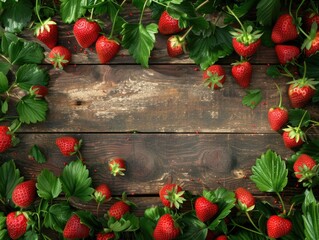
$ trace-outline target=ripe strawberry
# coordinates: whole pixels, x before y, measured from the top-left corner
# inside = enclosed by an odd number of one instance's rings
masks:
[[[299,54],[300,54],[300,50],[298,47],[291,45],[283,45],[279,44],[275,46],[275,51],[280,64],[284,65],[298,58]]]
[[[195,212],[198,219],[203,222],[209,221],[211,219],[218,213],[219,208],[217,204],[210,201],[203,196],[201,196],[197,198],[195,202]]]
[[[161,34],[166,35],[175,34],[183,30],[179,27],[179,21],[170,16],[168,12],[164,10],[160,17],[158,25],[158,29]]]
[[[289,234],[292,229],[292,222],[288,219],[276,215],[272,215],[267,221],[267,233],[270,238],[279,238]]]
[[[102,64],[108,63],[109,62],[116,56],[120,49],[120,44],[116,40],[110,39],[103,35],[102,35],[97,39],[96,44],[96,51],[99,59]]]
[[[217,89],[221,88],[226,79],[226,76],[225,71],[221,65],[220,65],[214,64],[216,65],[212,65],[205,70],[203,74],[203,76],[204,84],[210,88]]]
[[[19,212],[11,212],[7,215],[6,220],[6,224],[8,233],[10,238],[16,240],[14,239],[18,239],[26,233],[28,220],[26,216],[23,213]]]
[[[171,214],[167,213],[160,217],[157,223],[153,233],[153,236],[155,240],[172,240],[176,238],[180,235],[180,229],[176,224]]]
[[[70,50],[63,46],[55,46],[50,52],[48,56],[49,59],[54,68],[63,69],[63,67],[67,66],[69,63],[71,59],[71,54]]]
[[[12,146],[12,134],[9,133],[10,130],[9,129],[7,126],[0,126],[0,153],[4,152],[9,148]]]
[[[251,192],[246,189],[242,187],[240,187],[235,190],[235,196],[237,204],[240,210],[245,211],[249,211],[253,209],[255,205],[255,198],[251,193]]]
[[[294,19],[293,18],[290,14],[282,14],[277,20],[272,30],[271,37],[272,41],[277,44],[279,44],[292,40],[296,39],[298,37],[298,33],[297,26]]]
[[[15,205],[21,208],[26,208],[30,206],[35,200],[36,196],[36,184],[34,180],[29,180],[20,183],[16,185],[12,193],[12,200]]]
[[[108,213],[110,217],[114,217],[116,220],[120,220],[124,214],[128,213],[130,211],[130,207],[125,201],[121,200],[116,202],[109,208],[109,209]]]
[[[316,165],[317,164],[316,162],[312,157],[306,154],[301,154],[297,159],[294,164],[293,167],[296,178],[301,179],[308,179],[313,177],[315,173],[314,174],[312,170]]]
[[[35,30],[35,35],[37,38],[39,40],[49,47],[50,49],[54,48],[57,44],[58,38],[58,30],[57,23],[49,18],[43,22],[36,25]]]
[[[176,35],[173,35],[169,37],[167,41],[167,52],[170,57],[176,57],[182,55],[185,51],[184,52],[185,46],[185,40],[180,37]]]
[[[75,138],[70,136],[63,136],[56,139],[56,144],[60,151],[64,156],[69,156],[73,155],[77,152],[79,151],[81,145],[81,141],[79,141]]]
[[[80,217],[75,214],[73,214],[68,220],[64,228],[63,233],[63,237],[69,239],[73,239],[84,238],[88,237],[90,232],[90,228],[84,224],[81,223],[81,221]]]
[[[75,23],[73,27],[73,32],[76,39],[79,45],[83,48],[87,48],[91,46],[97,39],[98,38],[101,31],[99,24],[95,21],[90,20],[86,18],[79,18]]]
[[[96,236],[96,240],[111,240],[115,239],[115,234],[113,232],[110,232],[106,233],[98,233]]]
[[[251,64],[247,61],[242,61],[244,62],[237,62],[233,64],[231,71],[232,75],[237,83],[241,86],[241,87],[246,88],[248,87],[251,81],[252,73],[252,68]]]
[[[48,93],[48,88],[45,86],[39,85],[35,85],[31,87],[31,89],[32,93],[36,95],[36,97],[40,98],[44,98]]]
[[[291,106],[294,108],[302,108],[304,107],[310,102],[316,91],[316,88],[313,86],[319,82],[314,81],[314,79],[309,79],[304,76],[300,79],[289,82],[288,95],[290,102]]]
[[[184,192],[180,186],[176,184],[172,183],[167,183],[169,184],[165,184],[160,190],[159,193],[160,199],[164,206],[171,208],[176,208],[177,210],[180,206],[185,200],[185,199],[183,196]]]
[[[303,18],[303,26],[306,31],[309,32],[311,28],[313,23],[316,22],[319,27],[319,13],[315,11],[311,11],[313,12],[308,12]]]
[[[95,188],[94,196],[97,202],[104,202],[105,200],[107,201],[111,199],[111,191],[107,184],[101,184]]]
[[[109,160],[108,165],[110,172],[113,176],[117,176],[119,175],[123,176],[125,175],[124,173],[126,170],[126,164],[124,159],[118,157],[114,157]]]
[[[294,127],[288,126],[288,128],[283,129],[284,131],[282,135],[283,141],[285,146],[290,149],[298,147],[302,145],[305,141],[305,135],[298,127]]]
[[[319,51],[319,31],[315,33],[314,32],[313,34],[314,35],[309,37],[309,41],[308,38],[305,43],[306,47],[305,48],[305,53],[306,57],[309,57]],[[312,35],[312,34],[313,33],[309,33],[311,34]]]
[[[219,235],[219,236],[214,239],[216,240],[228,240],[228,237],[225,235]]]
[[[240,42],[237,38],[233,38],[232,40],[232,44],[234,49],[237,54],[243,57],[249,57],[256,53],[256,52],[261,44],[261,40],[260,38],[255,41],[251,43],[247,44]]]

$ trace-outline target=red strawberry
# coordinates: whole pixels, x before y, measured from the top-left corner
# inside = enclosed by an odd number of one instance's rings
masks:
[[[311,100],[315,93],[316,89],[314,85],[318,83],[312,79],[305,78],[305,76],[300,79],[289,82],[288,96],[290,101],[291,106],[294,108],[302,108],[306,106]]]
[[[225,235],[219,235],[219,236],[214,239],[216,240],[228,240],[228,237]]]
[[[248,44],[243,43],[238,40],[239,39],[233,38],[232,40],[232,44],[234,49],[237,54],[243,57],[249,57],[256,53],[257,50],[261,44],[261,40],[260,38],[253,42]]]
[[[180,37],[176,35],[172,35],[174,36],[170,36],[167,41],[167,52],[170,57],[176,57],[181,55],[184,53],[185,45],[185,40]]]
[[[180,228],[176,225],[174,220],[171,214],[167,213],[160,217],[157,223],[153,233],[153,236],[155,240],[172,240],[176,238],[180,235]]]
[[[319,31],[317,32],[316,32],[314,36],[310,36],[309,44],[305,49],[305,53],[306,57],[309,57],[319,51]]]
[[[109,160],[108,164],[110,172],[113,176],[117,176],[119,175],[123,176],[125,175],[124,173],[126,170],[126,164],[124,159],[118,157],[114,157]]]
[[[280,64],[284,65],[292,61],[293,60],[297,59],[300,53],[300,49],[298,47],[291,45],[280,45],[280,44],[275,46],[275,51]]]
[[[184,192],[180,186],[176,184],[172,183],[167,183],[169,184],[165,184],[160,190],[159,193],[160,199],[164,206],[171,208],[176,208],[177,210],[180,206],[185,200],[183,197]]]
[[[255,205],[255,198],[251,193],[251,192],[244,188],[242,187],[240,187],[235,190],[235,196],[237,204],[240,210],[244,211],[248,211],[253,209]]]
[[[309,12],[303,17],[303,21],[304,29],[308,32],[309,32],[311,28],[313,23],[316,22],[319,27],[319,14],[317,12],[313,11],[314,12]]]
[[[16,185],[12,193],[12,200],[15,205],[21,208],[26,208],[30,206],[35,200],[36,196],[36,184],[34,180],[29,180],[18,184],[19,185]]]
[[[289,234],[291,232],[292,228],[292,222],[288,219],[276,215],[272,215],[267,221],[267,233],[270,238],[279,238]]]
[[[12,146],[12,134],[9,133],[10,130],[9,129],[7,126],[0,126],[0,153],[4,152],[9,148]]]
[[[210,201],[203,196],[201,196],[195,200],[195,212],[198,219],[203,222],[209,221],[211,219],[217,214],[219,209],[217,204]]]
[[[102,35],[97,39],[96,44],[96,51],[98,55],[98,57],[101,63],[104,64],[109,62],[116,56],[120,49],[120,45],[116,40],[110,39],[103,35]]]
[[[290,149],[298,147],[302,145],[305,141],[305,134],[297,127],[294,128],[290,126],[287,126],[289,127],[284,129],[283,128],[284,132],[282,135],[283,141],[285,146]]]
[[[68,220],[64,228],[63,233],[63,237],[69,239],[73,239],[84,238],[88,237],[90,232],[90,228],[81,222],[81,220],[79,216],[75,214],[73,214]]]
[[[6,220],[6,224],[8,233],[10,238],[16,240],[14,239],[18,239],[26,233],[28,220],[24,214],[20,212],[11,212],[7,215]]]
[[[116,220],[120,220],[124,214],[128,213],[130,210],[130,206],[124,201],[120,200],[120,201],[115,202],[109,209],[108,213],[110,217],[114,217]]]
[[[96,236],[96,240],[110,240],[115,239],[115,234],[113,232],[110,232],[106,233],[98,233]]]
[[[94,196],[97,202],[104,202],[105,200],[107,201],[111,199],[111,191],[109,187],[107,187],[109,186],[105,184],[101,184],[95,188]]]
[[[179,27],[179,21],[170,16],[168,12],[164,10],[160,17],[158,25],[158,29],[161,34],[166,35],[175,34],[183,30]]]
[[[216,65],[212,65],[205,70],[203,74],[203,76],[204,84],[210,88],[217,89],[221,88],[226,79],[226,76],[225,71],[221,65],[220,65],[214,64]]]
[[[244,62],[238,62],[233,64],[231,71],[232,75],[237,83],[241,86],[241,87],[246,88],[248,87],[251,81],[252,73],[252,68],[251,64],[247,61],[242,61]]]
[[[80,150],[81,141],[79,141],[75,138],[70,136],[63,136],[56,139],[56,144],[58,147],[61,153],[65,156],[69,156],[73,155]]]
[[[71,54],[70,50],[63,46],[55,46],[50,52],[48,56],[49,59],[54,68],[63,69],[63,67],[67,66],[69,63],[71,59]]]
[[[316,162],[312,157],[306,154],[301,154],[297,159],[294,164],[293,167],[296,178],[300,179],[303,178],[303,179],[310,178],[314,176],[314,174],[311,170],[315,167],[317,163]]]
[[[54,48],[57,44],[58,38],[58,29],[57,25],[55,21],[52,21],[50,18],[48,19],[42,23],[37,24],[35,30],[35,35],[37,38],[39,40],[49,47],[50,49]]]
[[[48,93],[48,88],[45,86],[39,85],[35,85],[31,87],[31,91],[37,96],[35,97],[44,98]]]
[[[292,16],[289,14],[284,14],[280,16],[279,16],[272,30],[271,37],[271,38],[274,43],[279,44],[292,40],[296,39],[298,36],[298,32],[297,27]]]
[[[83,48],[87,48],[91,46],[98,38],[101,31],[101,29],[99,25],[96,21],[92,21],[86,18],[79,18],[75,23],[73,27],[73,32],[76,39],[79,45]]]

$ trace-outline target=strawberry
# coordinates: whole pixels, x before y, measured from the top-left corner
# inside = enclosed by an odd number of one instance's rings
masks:
[[[40,98],[44,98],[48,93],[48,88],[45,86],[39,85],[35,85],[31,87],[31,90],[32,94],[36,95],[36,97]]]
[[[99,59],[102,64],[108,63],[109,62],[116,56],[120,49],[120,44],[116,40],[110,39],[103,35],[102,35],[97,39],[96,44],[96,51]]]
[[[282,14],[277,20],[272,30],[271,37],[272,41],[277,44],[280,44],[291,40],[295,40],[298,36],[298,31],[297,26],[293,18],[290,14]]]
[[[73,155],[79,151],[81,145],[81,141],[79,141],[75,138],[71,136],[63,136],[56,139],[56,144],[60,151],[64,156],[69,156]]]
[[[235,196],[237,205],[240,210],[245,211],[249,211],[253,209],[255,205],[255,198],[251,193],[251,192],[246,189],[242,187],[240,187],[235,190]]]
[[[203,196],[199,196],[195,201],[195,212],[198,219],[203,222],[209,221],[211,219],[218,213],[219,208],[217,204],[210,201]]]
[[[4,152],[12,146],[12,134],[10,134],[10,131],[8,127],[6,126],[0,126],[0,153]]]
[[[6,224],[8,233],[10,238],[16,240],[14,239],[18,239],[26,233],[27,228],[28,224],[28,220],[26,216],[23,213],[19,212],[11,212],[7,215],[6,220]]]
[[[15,205],[21,208],[26,208],[30,206],[35,200],[36,196],[36,184],[34,180],[29,180],[20,183],[16,185],[12,193],[12,200]]]
[[[71,54],[70,50],[63,46],[55,46],[50,52],[48,56],[49,59],[54,68],[63,69],[63,67],[67,66],[69,63],[71,59]]]
[[[108,213],[110,217],[114,217],[116,220],[120,220],[124,214],[128,213],[130,210],[130,205],[128,205],[125,201],[121,200],[116,202],[109,208],[109,209]]]
[[[204,84],[210,88],[217,89],[221,88],[226,79],[226,76],[225,71],[221,65],[220,65],[214,64],[216,65],[212,65],[206,69],[203,73],[203,76]]]
[[[306,57],[310,57],[312,55],[318,52],[319,50],[319,31],[309,37],[309,41],[308,38],[305,43],[305,53]],[[310,45],[307,45],[308,44]]]
[[[170,16],[168,12],[164,10],[160,17],[158,24],[158,29],[161,34],[166,35],[175,34],[183,30],[179,27],[179,21]]]
[[[95,189],[94,196],[97,202],[104,202],[105,200],[107,201],[111,199],[111,191],[107,184],[102,184],[98,185]]]
[[[284,65],[298,58],[299,54],[300,54],[300,50],[298,47],[291,45],[285,45],[279,44],[275,46],[275,51],[280,64]]]
[[[57,45],[58,37],[58,30],[57,23],[49,18],[43,22],[36,25],[34,33],[38,40],[39,40],[45,44],[45,45],[51,49],[55,47]]]
[[[87,48],[91,46],[98,38],[101,31],[99,24],[95,21],[90,20],[86,18],[79,18],[75,23],[73,27],[73,32],[76,39],[79,45],[83,48]]]
[[[73,239],[84,238],[88,237],[90,232],[90,228],[81,222],[81,220],[79,216],[75,214],[73,214],[68,220],[64,228],[63,233],[63,237],[69,239]]]
[[[234,49],[237,54],[243,57],[249,57],[256,53],[256,52],[261,44],[261,39],[257,39],[257,40],[251,43],[247,44],[244,43],[239,41],[238,38],[233,38],[232,40],[232,44]]]
[[[314,81],[314,79],[310,78],[309,79],[304,76],[302,78],[288,82],[289,86],[288,91],[288,95],[290,102],[291,106],[294,108],[302,108],[304,107],[310,102],[316,91],[315,85],[319,82]]]
[[[157,223],[153,233],[153,236],[155,240],[172,240],[176,238],[180,235],[180,229],[176,224],[171,214],[167,213],[160,217]]]
[[[290,126],[288,126],[288,128],[283,129],[284,131],[282,135],[282,138],[285,146],[290,149],[299,147],[300,146],[305,142],[305,136],[303,132],[298,128],[294,128]]]
[[[177,210],[180,206],[185,200],[185,199],[183,196],[184,192],[180,186],[176,184],[172,183],[167,183],[169,184],[165,184],[160,190],[159,193],[160,199],[164,206],[171,208],[176,208]]]
[[[312,178],[315,174],[312,170],[317,164],[315,160],[310,156],[306,154],[301,154],[297,159],[294,164],[293,167],[296,178],[301,179],[307,179]]]
[[[252,68],[251,64],[247,61],[241,61],[243,62],[238,62],[234,63],[231,70],[232,76],[233,76],[235,80],[241,87],[246,88],[248,87],[251,81],[252,73]]]
[[[182,55],[185,51],[184,52],[185,46],[185,40],[180,37],[176,35],[173,35],[169,37],[167,41],[167,52],[170,57],[176,57]]]
[[[312,25],[314,22],[318,24],[316,25],[319,25],[319,13],[315,11],[311,11],[311,12],[306,13],[304,17],[303,18],[303,26],[304,28],[308,33],[311,29]]]
[[[126,165],[125,160],[119,157],[114,157],[109,160],[108,165],[110,173],[114,176],[118,176],[119,175],[123,176],[125,175],[124,173],[126,170]]]
[[[96,240],[110,240],[115,239],[115,234],[113,232],[110,232],[106,233],[98,233],[96,236]]]
[[[228,237],[225,235],[220,235],[216,237],[215,240],[228,240]]]
[[[291,232],[292,228],[292,222],[288,219],[276,215],[272,215],[267,221],[267,233],[270,238],[279,238],[289,234]]]

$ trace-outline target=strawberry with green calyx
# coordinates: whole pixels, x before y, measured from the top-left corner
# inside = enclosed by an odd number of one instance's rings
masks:
[[[236,53],[241,56],[246,58],[252,56],[257,50],[261,44],[261,37],[263,33],[259,30],[253,31],[253,27],[250,25],[246,27],[244,26],[234,12],[227,6],[227,9],[231,15],[235,17],[235,18],[238,22],[241,28],[235,28],[233,29],[235,30],[230,32],[233,37],[232,42],[233,47]]]
[[[101,31],[101,28],[99,24],[91,18],[79,18],[75,23],[73,27],[73,32],[77,42],[82,48],[86,48],[90,47],[93,43],[95,43],[99,36]]]
[[[275,47],[275,52],[280,64],[285,65],[295,60],[299,57],[300,53],[300,49],[297,47],[293,45],[289,45],[277,44]]]
[[[21,208],[27,208],[35,201],[36,197],[36,182],[33,180],[30,180],[22,182],[15,186],[12,193],[12,202],[17,206]]]
[[[38,98],[44,98],[48,93],[48,88],[46,86],[40,85],[35,85],[30,88],[30,93],[31,95],[35,95]]]
[[[116,237],[114,233],[112,232],[101,232],[102,233],[98,233],[96,236],[96,240],[111,240],[116,239]]]
[[[253,210],[255,206],[255,198],[250,191],[245,188],[241,187],[240,187],[235,190],[235,192],[236,204],[239,210],[244,211],[244,212]]]
[[[299,182],[306,181],[311,181],[313,177],[318,176],[318,166],[316,162],[312,157],[307,154],[300,154],[294,163],[293,166],[294,173]]]
[[[69,49],[63,46],[55,46],[50,52],[48,56],[50,63],[55,67],[53,68],[62,69],[70,63],[72,55]]]
[[[104,64],[109,62],[116,56],[120,49],[120,47],[121,47],[119,42],[113,39],[111,39],[103,35],[102,35],[97,39],[95,47],[100,63]]]
[[[179,27],[179,21],[171,16],[169,14],[166,10],[164,11],[163,11],[159,19],[158,25],[158,29],[161,34],[166,35],[175,34],[183,30],[183,29]]]
[[[119,201],[117,201],[111,205],[108,211],[108,213],[109,217],[113,217],[117,220],[120,220],[125,214],[130,212],[132,207],[135,207],[135,204],[127,199],[127,196],[125,192],[123,192],[122,197],[117,200]]]
[[[311,7],[310,9],[307,9],[306,13],[303,18],[303,26],[304,28],[308,33],[311,29],[312,25],[314,22],[318,24],[316,25],[319,25],[319,11],[318,6],[313,2],[315,1],[310,1]]]
[[[18,211],[19,212],[10,212],[6,217],[6,225],[9,237],[12,239],[18,239],[24,235],[26,233],[28,225],[28,218],[26,214]]]
[[[279,97],[280,97],[278,106],[274,107],[271,107],[268,111],[268,122],[272,130],[277,131],[279,131],[288,121],[289,116],[288,111],[285,107],[282,106],[282,96],[281,91],[278,85],[276,84],[275,84],[279,93]]]
[[[94,198],[98,205],[97,206],[97,214],[99,213],[99,209],[102,202],[111,200],[111,191],[108,185],[106,184],[99,184],[95,189],[95,190],[93,194]]]
[[[21,124],[21,122],[17,120],[14,120],[11,125],[10,127],[2,125],[0,127],[0,153],[4,152],[10,148],[16,146],[19,142],[19,138],[16,137],[15,132],[20,128]]]
[[[126,163],[124,159],[119,157],[112,157],[108,162],[108,166],[110,173],[114,176],[123,176],[125,175],[126,167]]]
[[[232,64],[232,67],[231,72],[233,77],[240,87],[245,88],[249,87],[251,81],[252,73],[252,67],[250,63],[250,62],[243,60],[245,61],[240,61]]]
[[[85,238],[89,236],[90,232],[90,228],[81,222],[81,221],[80,217],[76,214],[74,212],[68,220],[63,230],[63,237],[67,239],[72,239]]]
[[[55,142],[57,146],[61,153],[65,156],[72,156],[76,154],[77,154],[79,159],[83,161],[82,156],[80,150],[82,142],[82,139],[79,140],[74,137],[70,136],[61,136],[63,137],[58,137]]]
[[[268,237],[273,238],[279,238],[288,235],[291,231],[293,226],[291,221],[288,219],[281,216],[275,215],[271,215],[267,221],[267,233]]]
[[[162,215],[158,220],[155,228],[153,232],[153,236],[155,240],[172,240],[176,238],[181,234],[181,230],[177,223],[176,224],[175,216],[169,213],[165,213],[167,214]]]
[[[309,57],[319,51],[319,37],[318,24],[315,22],[314,22],[311,27],[309,34],[309,35],[304,32],[302,28],[300,28],[300,32],[306,37],[301,47],[302,50],[304,50],[306,57]]]
[[[181,190],[183,189],[178,185],[173,183],[167,183],[160,189],[159,193],[160,199],[163,205],[170,208],[174,208],[178,209],[180,208],[182,203],[187,200],[183,197],[185,191]]]
[[[197,217],[200,221],[205,222],[211,220],[218,212],[219,208],[217,204],[210,201],[206,198],[203,196],[199,196],[195,201],[194,208],[195,206],[195,212]]]
[[[169,56],[173,58],[181,55],[186,51],[185,48],[186,44],[185,40],[180,37],[181,36],[175,35],[173,35],[169,37],[167,41],[167,52]]]
[[[203,75],[204,85],[210,88],[217,89],[221,88],[223,85],[226,79],[226,75],[225,71],[221,65],[214,64],[207,68],[203,73]]]

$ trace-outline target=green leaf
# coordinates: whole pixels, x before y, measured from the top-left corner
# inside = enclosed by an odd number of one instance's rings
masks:
[[[11,65],[10,63],[6,62],[2,62],[1,58],[0,60],[0,72],[4,74],[5,75],[7,75],[8,71],[9,72]]]
[[[1,42],[1,52],[6,56],[8,56],[9,52],[9,45],[12,43],[10,42],[14,42],[16,43],[19,39],[15,34],[7,32],[5,32],[2,37]]]
[[[3,93],[7,91],[9,87],[8,80],[6,76],[3,72],[0,72],[0,93]]]
[[[305,153],[311,156],[319,162],[319,150],[318,152],[319,146],[319,139],[313,139],[313,140],[306,142],[308,143],[303,144],[299,151],[301,153]]]
[[[144,216],[151,220],[155,222],[157,222],[159,218],[163,215],[167,213],[171,213],[171,210],[169,208],[163,207],[165,208],[161,207],[156,206],[156,207],[147,208],[144,212]]]
[[[261,102],[262,98],[262,93],[260,89],[256,89],[252,90],[247,90],[245,95],[242,100],[242,104],[253,109]]]
[[[68,203],[60,203],[52,205],[49,209],[47,213],[44,218],[44,226],[60,233],[62,233],[65,225],[68,220],[71,216],[73,211]]]
[[[46,101],[42,99],[29,98],[31,97],[29,96],[25,96],[18,102],[17,107],[17,111],[19,116],[19,120],[23,123],[27,124],[41,122],[45,121],[46,117],[46,113],[48,109],[48,105]]]
[[[47,71],[46,71],[35,64],[25,64],[21,66],[20,66],[16,74],[16,81],[17,85],[23,89],[28,91],[33,85],[43,85],[43,86],[47,85],[49,78]]]
[[[303,215],[304,225],[306,240],[317,239],[319,239],[319,204],[314,198],[312,191],[305,191],[306,197],[302,207]]]
[[[80,210],[75,212],[75,214],[81,219],[81,223],[85,224],[87,226],[92,229],[102,229],[102,227],[101,223],[97,220],[95,215],[93,215],[93,213],[89,211],[83,210]]]
[[[52,172],[46,169],[45,169],[41,171],[37,178],[36,188],[37,186],[37,192],[40,197],[47,200],[53,200],[51,199],[57,198],[62,191],[62,185],[60,179],[55,176]]]
[[[277,193],[282,192],[288,181],[288,170],[286,167],[285,161],[281,159],[281,157],[271,150],[267,150],[267,152],[262,154],[261,157],[256,160],[256,164],[252,168],[252,172],[253,174],[250,178],[256,185],[259,190],[265,192],[275,192]]]
[[[137,7],[141,12],[143,8],[146,1],[147,1],[146,6],[149,6],[151,4],[152,0],[133,0],[132,3],[135,7]]]
[[[183,225],[183,232],[182,239],[189,239],[198,240],[205,239],[208,231],[206,224],[200,221],[193,212],[188,212],[187,214],[183,215],[183,216],[179,222],[180,223]]]
[[[317,52],[317,53],[309,57],[305,60],[307,68],[306,76],[309,78],[316,78],[314,79],[319,80],[319,52]],[[303,72],[303,67],[301,67],[301,72]]]
[[[0,230],[4,229],[6,226],[6,217],[3,212],[0,212]]]
[[[8,1],[5,6],[3,13],[0,15],[0,19],[2,23],[5,28],[5,31],[17,33],[18,32],[22,32],[23,28],[27,26],[31,19],[32,14],[33,10],[33,5],[30,0],[21,0],[19,1]]]
[[[91,186],[92,180],[89,176],[89,172],[85,165],[79,160],[75,160],[77,161],[73,161],[63,169],[63,171],[60,177],[60,179],[62,183],[62,188],[65,193],[67,198],[74,197],[78,198],[84,201],[88,201],[92,199],[92,194],[94,190]]]
[[[60,15],[64,23],[71,23],[75,21],[79,18],[85,15],[85,14],[87,10],[83,7],[87,6],[88,2],[87,0],[60,0],[61,3],[60,8]]]
[[[17,169],[15,164],[13,160],[10,160],[10,161],[3,163],[0,168],[0,198],[9,199],[11,198],[12,192],[15,186],[23,181],[23,177],[20,177],[20,173],[19,169]]]
[[[40,64],[44,58],[44,49],[38,43],[34,42],[27,41],[20,39],[16,42],[11,42],[9,46],[8,51],[9,58],[12,64],[16,64],[21,65],[27,63],[31,63]]]
[[[1,107],[1,112],[4,114],[6,114],[8,110],[9,106],[8,105],[8,99],[6,99],[2,102],[0,99]]]
[[[245,16],[245,15],[251,11],[251,10],[255,5],[258,1],[256,0],[244,0],[246,1],[242,1],[238,4],[235,4],[232,10],[234,13],[239,19]],[[224,22],[228,24],[232,22],[236,22],[237,20],[231,15],[226,15]]]
[[[278,17],[280,13],[279,8],[280,10],[281,5],[280,1],[276,0],[260,0],[257,5],[257,10],[256,14],[257,16],[257,20],[261,25],[270,26],[273,24],[273,23]]]
[[[299,125],[299,123],[302,128],[303,127],[308,127],[310,123],[311,118],[310,114],[307,110],[301,109],[289,109],[288,114],[289,124],[294,127],[298,126]],[[302,118],[305,113],[305,115],[303,119]],[[301,122],[302,119],[302,121],[301,125],[300,122]]]
[[[266,73],[267,75],[273,78],[277,78],[277,77],[281,76],[281,74],[277,66],[273,65],[273,66],[268,67]]]
[[[236,234],[230,235],[227,237],[231,240],[253,240],[251,239],[256,240],[265,240],[265,237],[255,233],[249,231],[243,230],[239,231]]]
[[[144,67],[148,67],[148,63],[151,51],[154,47],[155,39],[155,35],[157,32],[157,24],[154,23],[148,24],[145,28],[142,24],[126,23],[123,25],[122,36],[123,34],[122,44],[124,48],[126,48],[136,61],[136,62],[141,64]]]
[[[31,147],[29,154],[31,158],[32,157],[37,163],[44,163],[46,162],[46,158],[45,156],[37,145],[33,145],[32,149]]]
[[[0,239],[4,240],[8,240],[12,239],[10,238],[6,229],[2,229],[4,230],[0,230]]]

